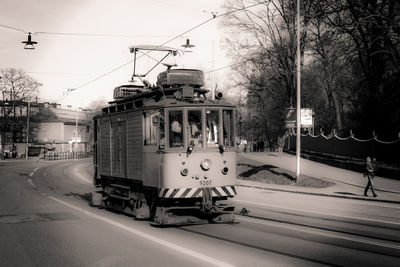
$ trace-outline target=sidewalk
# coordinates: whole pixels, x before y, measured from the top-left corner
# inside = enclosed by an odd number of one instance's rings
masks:
[[[330,181],[337,185],[325,188],[309,188],[292,185],[278,185],[240,179],[240,176],[237,180],[237,185],[261,188],[271,190],[308,194],[333,197],[347,198],[394,203],[400,204],[400,180],[378,177],[374,177],[374,187],[378,197],[373,199],[370,189],[368,193],[370,195],[366,198],[363,194],[367,181],[361,173],[333,167],[301,158],[300,165],[300,173],[305,175]],[[275,166],[279,168],[296,172],[296,156],[285,153],[271,152],[252,152],[248,153],[238,153],[238,161],[242,158],[244,158],[258,162],[262,165],[267,164]]]

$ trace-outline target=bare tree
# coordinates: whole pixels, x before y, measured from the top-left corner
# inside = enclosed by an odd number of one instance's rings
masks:
[[[20,100],[23,101],[31,100],[38,95],[41,84],[28,75],[21,69],[9,68],[0,70],[0,75],[1,76],[0,83],[0,91],[3,96],[10,96],[11,99],[7,99],[10,101]]]
[[[325,0],[321,1],[307,0],[301,2],[301,46],[303,82],[302,87],[302,103],[319,111],[316,122],[326,130],[337,129],[352,129],[370,136],[373,129],[381,135],[392,136],[400,131],[400,96],[398,88],[400,75],[400,2],[393,0]],[[290,0],[253,1],[237,0],[226,0],[225,11],[233,11],[222,21],[222,26],[230,34],[226,41],[230,55],[235,63],[233,80],[251,96],[252,104],[260,104],[276,105],[277,110],[268,116],[269,122],[278,121],[271,117],[283,113],[283,109],[294,105],[296,82],[296,1]],[[260,3],[250,8],[243,8],[255,3]],[[263,101],[254,101],[258,97],[264,97]]]
[[[7,133],[10,133],[13,144],[15,143],[17,134],[22,134],[26,127],[26,122],[27,110],[26,101],[31,100],[38,95],[39,90],[37,89],[42,85],[20,69],[8,68],[0,70],[0,92],[2,95],[0,121],[1,147],[1,156],[3,159]],[[23,109],[26,112],[23,114]],[[29,133],[25,133],[27,136]]]
[[[354,108],[353,117],[360,122],[359,129],[371,133],[372,129],[383,134],[400,130],[400,97],[398,91],[398,85],[400,81],[400,16],[400,3],[396,0],[367,0],[363,1],[349,0],[325,0],[320,6],[320,12],[330,27],[339,33],[347,35],[349,42],[348,51],[353,54],[354,61],[353,66],[354,70],[358,71],[358,76],[353,79],[359,83],[355,85],[353,92],[356,97],[352,99]]]
[[[256,120],[262,120],[263,129],[261,135],[265,136],[271,142],[283,129],[283,118],[286,107],[295,106],[296,78],[296,53],[297,48],[296,37],[296,1],[292,0],[254,1],[234,0],[228,0],[225,6],[226,11],[235,11],[256,2],[258,5],[240,12],[233,12],[222,21],[222,27],[230,33],[226,41],[230,55],[236,63],[234,68],[236,85],[248,91],[247,100],[253,111],[257,104],[260,117]],[[305,41],[307,34],[307,26],[310,20],[309,16],[303,16],[301,21],[302,25],[301,42],[301,53],[304,58]],[[302,8],[306,15],[310,5],[311,1],[302,1]]]
[[[314,83],[318,85],[318,90],[311,90],[313,98],[317,94],[321,96],[322,101],[324,104],[325,112],[322,114],[331,114],[334,118],[328,118],[331,123],[330,128],[335,128],[339,130],[344,129],[344,106],[349,105],[345,101],[351,85],[348,81],[352,78],[351,74],[352,70],[351,68],[354,57],[351,52],[351,41],[348,36],[332,29],[326,22],[325,18],[320,16],[320,13],[315,15],[309,25],[308,34],[307,50],[309,63],[306,67],[305,74],[313,81],[305,86],[306,91],[311,89],[315,89]],[[318,6],[322,3],[318,2],[314,4]],[[316,12],[320,9],[315,8]]]

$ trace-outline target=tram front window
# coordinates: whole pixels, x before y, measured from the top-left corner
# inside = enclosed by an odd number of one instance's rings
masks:
[[[223,110],[223,135],[224,145],[228,147],[230,147],[234,146],[235,137],[234,136],[234,122],[233,111],[231,110]]]
[[[219,131],[220,127],[219,114],[219,110],[206,110],[206,120],[207,126],[206,124],[207,130],[207,148],[218,147],[219,143]]]
[[[201,110],[189,110],[188,113],[188,135],[189,145],[195,147],[201,148],[203,143],[203,139],[202,130],[203,129],[202,124],[202,114]]]
[[[182,147],[183,145],[183,111],[181,110],[171,110],[168,115],[169,121],[169,147]]]

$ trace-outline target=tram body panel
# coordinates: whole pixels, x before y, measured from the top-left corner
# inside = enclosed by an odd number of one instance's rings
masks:
[[[128,113],[101,117],[97,119],[97,137],[96,148],[97,172],[98,176],[123,178],[133,180],[143,180],[143,167],[144,163],[143,156],[143,145],[141,112],[126,112]]]
[[[236,157],[235,152],[225,152],[222,154],[217,151],[206,151],[204,152],[194,152],[189,155],[185,153],[167,153],[162,156],[160,184],[159,188],[202,188],[229,185],[235,185],[236,175]],[[201,167],[202,162],[208,161],[210,166],[208,170]],[[228,170],[224,175],[224,168]]]
[[[161,182],[160,173],[161,169],[160,168],[160,164],[162,160],[162,155],[159,151],[154,152],[150,152],[146,151],[144,153],[144,172],[143,185],[149,187],[154,187],[158,188],[159,187]],[[157,147],[152,148],[155,150],[156,148]]]
[[[202,88],[202,72],[198,70],[169,69],[160,77],[156,87],[146,83],[142,86],[132,85],[118,86],[114,91],[115,100],[109,106],[102,109],[102,114],[95,117],[95,127],[94,184],[104,190],[100,192],[94,192],[92,204],[118,210],[134,216],[138,219],[152,219],[155,224],[170,225],[193,223],[199,221],[234,222],[234,206],[224,200],[236,196],[236,138],[235,109],[234,105],[219,103],[222,95],[218,94],[217,100],[207,99],[205,94],[209,91]],[[139,48],[130,49],[136,54]]]

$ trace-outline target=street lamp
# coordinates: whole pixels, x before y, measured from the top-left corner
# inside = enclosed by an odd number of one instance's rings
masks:
[[[192,47],[195,47],[195,45],[190,44],[190,39],[186,39],[186,44],[180,46],[184,47],[184,52],[193,52]]]
[[[30,121],[29,115],[30,109],[30,101],[28,101],[27,108],[27,123],[26,140],[26,159],[28,159],[29,145],[29,137]]]
[[[25,43],[24,49],[31,50],[35,49],[34,46],[34,44],[36,44],[39,42],[32,41],[31,32],[29,32],[28,35],[28,39],[27,41],[23,41],[20,43]]]
[[[82,109],[80,106],[75,112],[75,121],[76,119],[75,124],[75,148],[74,150],[76,155],[78,143],[80,143],[80,140],[78,138],[78,113],[80,109]]]

